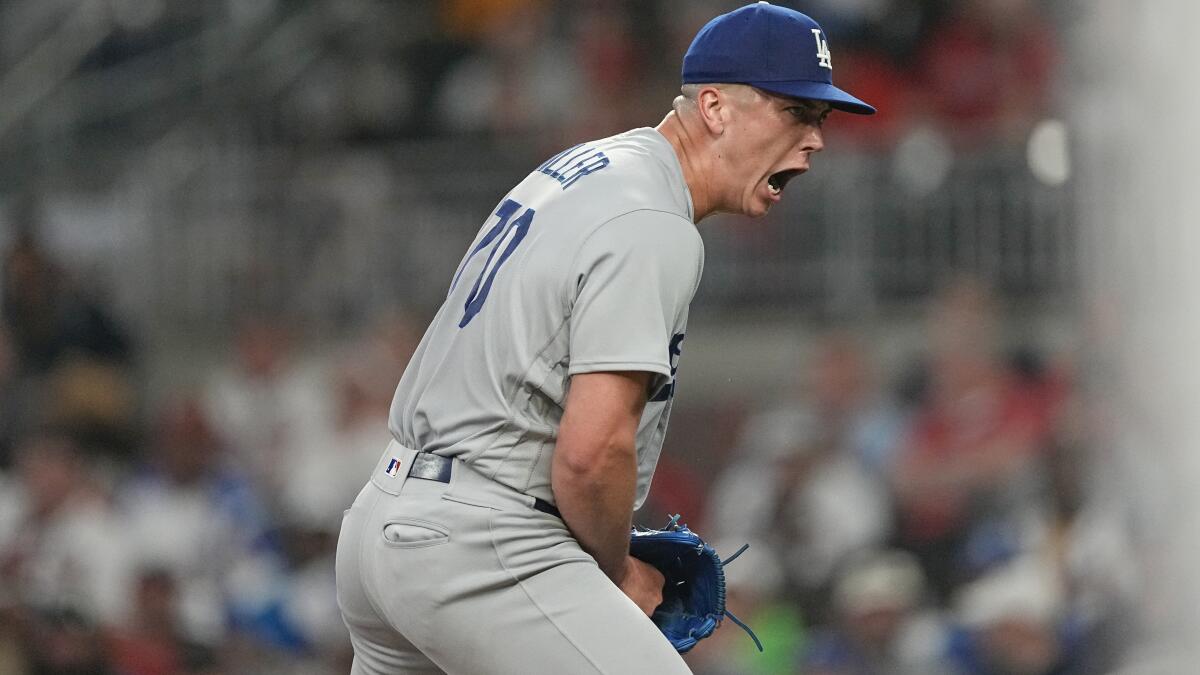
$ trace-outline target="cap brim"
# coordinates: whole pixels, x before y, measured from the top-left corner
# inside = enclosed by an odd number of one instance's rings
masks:
[[[876,108],[829,83],[806,81],[785,81],[783,82],[746,82],[745,84],[778,94],[798,98],[816,100],[828,102],[833,109],[856,114],[869,115],[876,113]]]

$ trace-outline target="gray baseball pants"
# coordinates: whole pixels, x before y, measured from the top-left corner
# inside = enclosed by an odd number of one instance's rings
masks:
[[[355,651],[352,675],[447,673],[451,675],[570,675],[600,673],[607,675],[670,675],[691,673],[687,666],[650,620],[599,569],[593,558],[582,550],[559,518],[532,509],[533,498],[486,478],[458,461],[448,484],[406,476],[415,452],[393,442],[344,518],[338,544],[336,566],[338,602]],[[400,460],[397,469],[388,472],[391,457]]]

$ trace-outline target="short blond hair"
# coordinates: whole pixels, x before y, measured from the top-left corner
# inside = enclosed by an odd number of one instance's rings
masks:
[[[740,101],[746,101],[749,93],[758,93],[754,87],[747,85],[735,83],[690,83],[681,85],[680,96],[676,97],[672,107],[678,112],[684,108],[694,108],[700,91],[705,88],[711,87],[725,92]]]

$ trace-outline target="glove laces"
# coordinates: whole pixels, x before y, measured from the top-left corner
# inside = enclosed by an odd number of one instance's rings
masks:
[[[751,628],[731,612],[725,609],[724,614],[748,634],[755,644],[760,653],[765,651],[761,642]],[[726,566],[736,559],[749,548],[748,542],[738,549],[735,553],[721,561],[722,567]],[[681,514],[674,514],[662,530],[679,530],[679,521]],[[718,589],[721,606],[725,606],[725,584],[722,576]]]
[[[763,645],[752,629],[732,613],[726,610],[725,615],[746,632],[755,644],[759,652],[764,652]],[[722,560],[722,566],[725,566],[732,562],[750,547],[748,543],[737,550],[734,554],[727,558]]]

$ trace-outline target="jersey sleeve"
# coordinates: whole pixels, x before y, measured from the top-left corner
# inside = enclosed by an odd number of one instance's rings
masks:
[[[648,371],[658,375],[654,388],[671,376],[670,345],[675,330],[681,323],[698,285],[703,263],[703,244],[693,224],[675,214],[646,210],[626,214],[604,224],[587,238],[572,267],[569,361],[568,374],[605,371]]]

